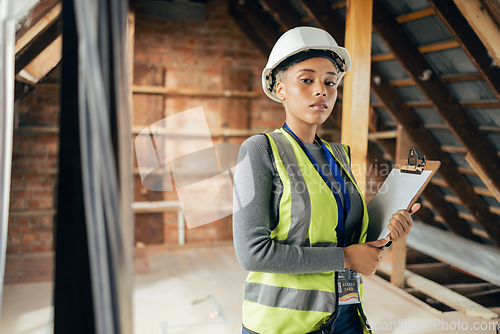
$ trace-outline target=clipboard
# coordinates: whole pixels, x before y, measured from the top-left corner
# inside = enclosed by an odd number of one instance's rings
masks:
[[[393,214],[401,209],[409,209],[417,200],[441,165],[440,161],[426,161],[425,156],[420,160],[416,151],[413,147],[409,152],[408,161],[402,160],[397,163],[380,188],[368,205],[369,224],[367,234],[367,242],[381,239],[386,237],[390,232],[387,226]]]

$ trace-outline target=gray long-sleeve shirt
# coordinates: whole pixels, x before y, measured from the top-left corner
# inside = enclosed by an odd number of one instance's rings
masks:
[[[248,271],[280,273],[287,274],[300,274],[344,270],[344,255],[342,247],[304,247],[279,243],[270,238],[270,234],[278,222],[278,211],[280,195],[276,193],[279,189],[274,186],[280,182],[276,167],[271,157],[272,153],[268,140],[265,135],[257,135],[249,138],[241,146],[234,178],[234,198],[248,198],[249,192],[255,195],[250,201],[241,207],[234,200],[233,211],[233,235],[236,254],[239,261],[243,268]],[[349,178],[343,175],[351,202],[351,209],[346,222],[346,238],[348,245],[353,243],[352,239],[356,230],[360,228],[363,214],[363,205],[359,194]],[[304,143],[307,148],[325,173],[332,184],[336,184],[321,147],[315,144]],[[240,163],[246,156],[251,165]]]

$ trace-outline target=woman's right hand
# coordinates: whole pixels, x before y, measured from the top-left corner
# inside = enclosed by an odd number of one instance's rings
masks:
[[[364,275],[373,275],[386,253],[386,250],[382,248],[391,240],[387,236],[386,238],[370,242],[360,244],[356,244],[343,248],[344,252],[344,266]]]

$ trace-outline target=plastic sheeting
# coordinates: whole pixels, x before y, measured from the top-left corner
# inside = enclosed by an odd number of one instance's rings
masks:
[[[128,0],[63,0],[63,41],[59,187],[58,214],[56,228],[55,323],[55,333],[91,333],[108,334],[132,332],[131,288],[132,284],[132,222],[131,217],[132,171],[130,121],[128,106],[128,68],[126,44]]]
[[[3,284],[5,268],[6,249],[7,243],[8,219],[10,191],[10,179],[12,159],[13,126],[14,80],[14,57],[15,35],[15,21],[13,15],[12,1],[6,0],[0,0],[0,121],[0,196],[0,315],[1,313],[1,301],[3,294]]]
[[[420,223],[416,223],[407,238],[407,245],[419,251],[465,271],[493,284],[500,286],[500,251],[493,247],[482,245],[451,233],[443,231],[437,228]]]

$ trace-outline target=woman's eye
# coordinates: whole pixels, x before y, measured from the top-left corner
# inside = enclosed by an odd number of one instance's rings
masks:
[[[304,83],[309,84],[307,83],[312,83],[312,80],[310,79],[304,78],[306,79],[301,79],[301,82]]]
[[[336,86],[336,83],[332,81],[328,81],[324,83],[328,86],[333,86],[331,87]]]

